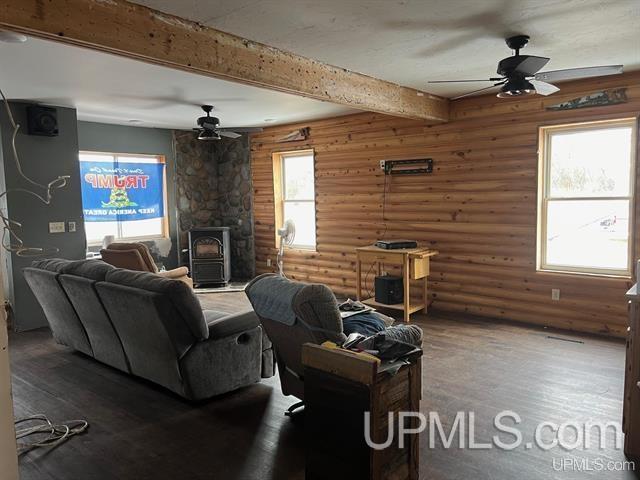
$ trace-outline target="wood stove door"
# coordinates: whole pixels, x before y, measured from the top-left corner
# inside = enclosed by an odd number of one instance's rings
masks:
[[[223,245],[219,239],[212,237],[205,237],[195,240],[192,251],[195,259],[222,259],[224,255]]]

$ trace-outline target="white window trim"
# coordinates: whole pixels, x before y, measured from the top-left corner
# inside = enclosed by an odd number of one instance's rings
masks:
[[[166,173],[166,156],[162,154],[145,154],[125,153],[111,152],[91,151],[79,150],[78,161],[80,162],[80,155],[100,155],[111,156],[115,158],[120,157],[130,157],[140,159],[157,160],[150,163],[161,163],[165,165],[163,180],[163,207],[164,215],[162,221],[162,233],[158,235],[153,235],[130,237],[121,237],[122,227],[121,222],[117,222],[117,229],[118,235],[115,240],[127,242],[139,242],[166,239],[170,237],[169,227],[168,204],[167,182]],[[103,240],[90,241],[86,238],[87,248],[92,247],[98,247],[102,245]]]
[[[539,144],[537,231],[536,268],[538,272],[549,273],[561,273],[583,275],[629,278],[633,275],[635,244],[635,207],[636,165],[638,118],[633,117],[620,119],[593,121],[569,124],[542,126],[539,129]],[[628,253],[627,266],[625,270],[590,267],[580,267],[568,265],[550,265],[546,262],[548,201],[577,201],[586,201],[629,200]],[[562,132],[576,132],[600,129],[608,127],[632,127],[629,185],[630,196],[596,197],[553,197],[549,195],[550,179],[549,167],[551,155],[551,149],[549,139],[553,133]]]

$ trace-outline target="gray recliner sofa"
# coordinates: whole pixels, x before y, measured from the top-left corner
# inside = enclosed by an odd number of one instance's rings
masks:
[[[264,336],[258,319],[252,310],[231,315],[211,310],[202,310],[198,299],[186,284],[149,273],[115,268],[99,260],[73,261],[57,259],[35,261],[32,266],[24,269],[25,279],[42,307],[56,341],[121,370],[157,383],[190,400],[201,400],[251,384],[274,374],[270,341]]]

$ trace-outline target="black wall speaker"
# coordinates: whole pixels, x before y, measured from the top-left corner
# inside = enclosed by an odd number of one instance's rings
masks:
[[[375,286],[375,301],[382,304],[398,304],[403,302],[404,289],[403,286],[403,278],[397,276],[386,275],[382,276],[376,276],[374,284]]]
[[[29,135],[52,136],[58,136],[59,132],[58,128],[57,113],[57,108],[34,105],[27,107],[28,131]]]

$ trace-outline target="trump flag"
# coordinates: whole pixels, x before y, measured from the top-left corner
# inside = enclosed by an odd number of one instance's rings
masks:
[[[129,221],[159,218],[164,217],[164,203],[163,199],[165,163],[149,163],[121,162],[115,163],[103,162],[81,161],[80,165],[83,208],[85,220],[89,222]]]

